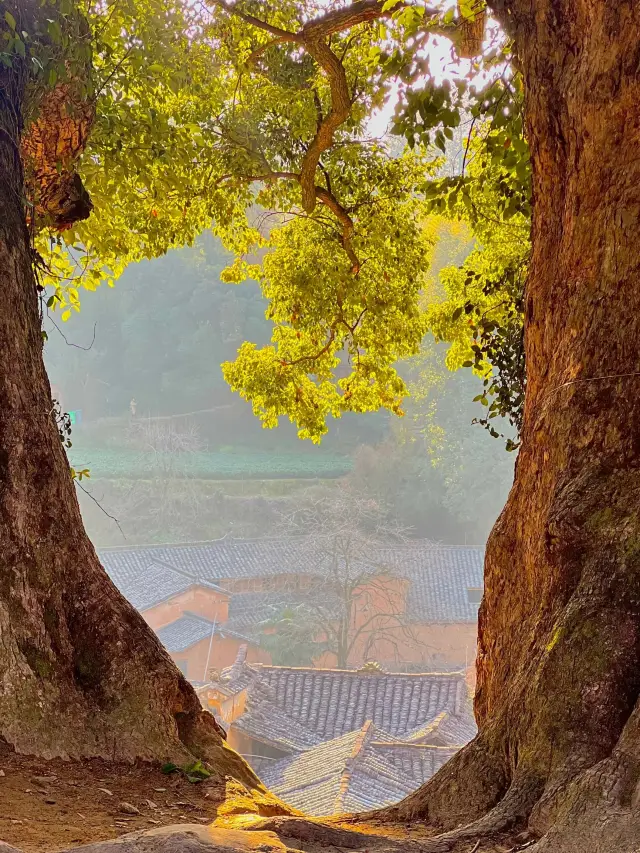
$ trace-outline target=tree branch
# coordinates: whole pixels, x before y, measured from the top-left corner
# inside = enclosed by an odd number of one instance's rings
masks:
[[[291,32],[269,24],[254,16],[243,12],[236,8],[236,4],[227,2],[224,0],[211,0],[213,6],[218,6],[228,13],[237,17],[249,24],[270,34],[279,40],[286,42],[290,42],[300,44],[304,43],[301,34]]]
[[[335,132],[350,116],[352,103],[345,69],[342,62],[322,40],[321,33],[312,37],[307,36],[303,43],[307,51],[325,72],[328,78],[331,96],[331,111],[321,122],[312,141],[303,158],[301,168],[302,207],[308,213],[312,212],[316,204],[315,175],[321,155],[331,146]]]
[[[331,192],[327,189],[314,185],[314,196],[331,211],[342,225],[342,232],[340,240],[343,248],[351,262],[351,270],[356,276],[361,268],[360,261],[353,248],[351,241],[354,230],[354,224],[350,215]],[[231,174],[221,175],[216,182],[216,186],[228,179],[235,179],[247,183],[261,182],[268,183],[281,179],[294,180],[302,185],[302,175],[294,172],[269,172],[261,175],[251,175],[239,176]]]

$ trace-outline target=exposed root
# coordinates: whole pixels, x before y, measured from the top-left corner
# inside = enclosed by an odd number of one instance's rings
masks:
[[[457,802],[467,802],[468,794],[460,777],[463,772],[470,779],[469,766],[475,760],[476,775],[488,767],[486,752],[476,743],[462,759],[450,761],[452,768],[447,767],[435,777],[436,783],[431,789],[434,799],[434,809],[424,802],[424,795],[429,785],[421,790],[423,815],[414,814],[408,818],[405,808],[411,798],[392,808],[363,815],[355,815],[341,822],[341,827],[331,826],[317,820],[289,817],[257,822],[251,828],[273,831],[281,837],[355,850],[365,850],[383,847],[385,851],[412,850],[421,853],[452,853],[474,844],[486,845],[511,833],[523,829],[533,808],[540,798],[544,784],[542,780],[523,774],[515,779],[503,797],[476,819],[429,839],[397,841],[384,836],[384,824],[424,821],[427,826],[437,825],[426,817],[432,810],[436,813],[445,808],[444,802],[435,803],[446,791],[451,812],[460,815],[462,807]],[[379,834],[362,833],[358,827],[371,820],[382,824]],[[476,787],[475,791],[494,791],[493,787]],[[457,778],[457,790],[453,792],[453,781]],[[345,823],[352,823],[353,829],[344,828]],[[477,798],[473,809],[478,810],[479,802]]]
[[[461,842],[487,842],[515,829],[523,828],[532,810],[542,793],[543,783],[528,776],[514,781],[504,798],[490,811],[476,821],[422,843],[420,847],[421,853],[448,853],[455,850]]]
[[[255,831],[270,831],[276,833],[279,837],[293,839],[308,843],[318,843],[330,847],[337,847],[349,850],[360,850],[375,846],[375,837],[360,832],[333,827],[311,819],[294,817],[281,817],[257,822],[246,828]]]
[[[498,805],[509,789],[510,779],[502,758],[478,736],[460,751],[431,779],[419,789],[397,805],[365,814],[362,818],[385,822],[420,821],[427,825],[446,831],[470,824],[480,819]]]
[[[244,827],[248,830],[273,832],[286,843],[301,843],[305,845],[320,845],[322,849],[333,848],[358,851],[378,851],[382,853],[455,853],[468,853],[470,843],[474,852],[491,847],[498,841],[504,842],[506,826],[513,826],[514,821],[503,820],[496,817],[447,834],[424,840],[394,837],[385,834],[383,828],[377,833],[366,833],[325,824],[317,820],[298,817],[283,817],[258,821]],[[519,850],[523,846],[517,843],[513,850]],[[530,846],[533,842],[527,838],[526,846]]]

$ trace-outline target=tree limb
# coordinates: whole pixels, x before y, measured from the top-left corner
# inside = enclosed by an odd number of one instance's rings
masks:
[[[340,239],[343,248],[351,262],[351,269],[355,276],[360,271],[361,263],[353,248],[351,241],[354,230],[354,223],[348,212],[339,202],[331,191],[314,184],[314,197],[328,208],[335,216],[343,227]],[[219,184],[228,179],[240,180],[244,183],[250,183],[259,182],[268,183],[278,180],[294,180],[302,184],[302,175],[298,172],[269,172],[264,174],[239,176],[231,174],[221,175],[215,184]]]
[[[238,9],[236,3],[230,3],[225,0],[211,0],[212,5],[220,7],[228,13],[237,17],[249,24],[270,34],[280,41],[303,44],[303,40],[300,34],[291,32],[269,24],[250,14],[245,13]]]

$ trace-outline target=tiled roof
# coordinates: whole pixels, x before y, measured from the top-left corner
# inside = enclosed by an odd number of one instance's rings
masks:
[[[199,579],[195,575],[151,559],[143,562],[119,560],[103,560],[103,564],[114,583],[127,598],[138,610],[143,611],[171,598],[196,584],[224,592],[221,588],[206,579]]]
[[[315,594],[311,592],[306,593],[281,591],[277,592],[257,592],[235,593],[230,597],[228,615],[228,624],[230,628],[251,633],[260,632],[264,622],[279,617],[285,609],[295,608],[314,603],[311,597]],[[332,607],[331,612],[340,613],[338,598],[323,590],[321,604],[324,611]]]
[[[477,605],[468,601],[468,588],[482,588],[484,553],[482,549],[417,543],[388,551],[388,561],[398,575],[405,577],[412,582],[407,595],[408,615],[423,623],[473,622],[477,620]]]
[[[261,703],[256,703],[254,699],[247,711],[233,723],[233,727],[255,740],[275,747],[285,753],[300,753],[322,742],[322,737],[285,714],[275,705],[269,702]]]
[[[376,728],[371,721],[366,721],[361,728],[314,747],[301,754],[282,759],[264,767],[260,773],[263,782],[282,799],[295,807],[313,815],[327,815],[360,811],[392,804],[408,795],[436,772],[456,750],[434,747],[413,747],[397,742],[386,733]]]
[[[140,611],[146,610],[161,602],[165,601],[184,591],[194,584],[193,579],[181,573],[164,566],[152,563],[148,568],[142,571],[126,585],[126,597]]]
[[[215,624],[194,614],[185,614],[179,619],[157,631],[157,635],[167,650],[171,652],[183,651],[206,637],[211,636],[212,630],[215,631]]]
[[[109,575],[128,599],[142,602],[147,608],[156,588],[163,587],[179,589],[178,573],[184,575],[184,588],[195,581],[213,583],[226,579],[255,578],[279,574],[323,574],[323,557],[317,553],[310,540],[300,538],[237,540],[228,538],[210,542],[190,544],[107,549],[100,552],[100,557]],[[415,542],[408,545],[381,549],[379,563],[411,582],[408,594],[408,615],[417,621],[427,623],[476,622],[478,606],[468,601],[468,588],[481,588],[483,581],[483,553],[482,549],[435,545],[430,542]],[[257,598],[237,601],[233,626],[241,630],[251,625],[251,608],[260,622],[269,607],[265,601],[264,608],[256,606]],[[286,601],[298,600],[293,592]],[[160,580],[164,572],[167,580]]]
[[[458,751],[459,747],[444,747],[429,745],[415,745],[380,741],[372,743],[370,748],[376,755],[380,762],[392,767],[401,778],[413,781],[410,790],[414,790],[430,778]]]
[[[118,585],[135,576],[152,562],[158,561],[202,579],[214,581],[226,578],[251,578],[279,574],[302,573],[312,558],[301,537],[286,538],[267,538],[251,540],[239,540],[228,538],[200,543],[123,547],[100,550],[99,555],[106,570]]]
[[[468,742],[475,736],[477,729],[474,721],[471,715],[456,715],[444,710],[430,722],[409,733],[403,740],[411,743],[420,744],[428,744],[446,746],[460,746]]]
[[[212,622],[192,613],[186,612],[182,617],[157,631],[157,635],[162,643],[169,652],[176,652],[185,650],[206,637],[210,637],[212,633],[221,636],[232,636],[247,641],[248,638],[231,631],[224,625]]]
[[[241,667],[235,667],[234,678],[238,690],[249,685],[248,711],[253,713],[258,704],[266,702],[323,740],[330,740],[358,729],[368,720],[394,737],[406,735],[444,711],[462,715],[470,715],[468,692],[463,673],[392,674],[386,673],[364,673],[352,670],[282,667],[246,663]],[[259,695],[253,691],[258,684],[261,690]],[[228,678],[231,673],[230,669],[223,674]]]

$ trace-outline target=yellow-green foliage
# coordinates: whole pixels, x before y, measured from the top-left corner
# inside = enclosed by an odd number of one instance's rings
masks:
[[[383,406],[398,414],[407,388],[392,365],[395,361],[418,353],[426,325],[419,299],[435,238],[420,225],[425,215],[422,201],[397,187],[418,183],[428,167],[418,155],[409,154],[399,160],[385,161],[386,154],[380,149],[375,188],[368,184],[355,185],[351,191],[354,227],[353,246],[363,263],[356,276],[321,208],[313,218],[294,218],[271,232],[260,274],[263,290],[270,303],[268,316],[275,324],[271,346],[258,350],[249,342],[241,347],[236,361],[223,365],[225,379],[250,402],[266,427],[275,426],[279,416],[286,415],[299,426],[300,437],[316,440],[326,431],[326,416],[338,417],[345,411],[367,411]]]
[[[321,43],[332,53],[348,92],[350,112],[335,124],[315,168],[316,209],[302,203],[300,174],[319,129],[336,108],[338,84],[314,49],[278,35],[283,29],[295,34],[319,12],[311,0],[202,5],[173,0],[65,0],[87,18],[92,48],[96,118],[79,170],[95,206],[93,216],[61,235],[40,234],[38,248],[48,270],[49,306],[66,320],[80,305],[79,289],[113,283],[127,264],[191,242],[209,226],[237,256],[224,275],[227,282],[258,278],[269,302],[268,317],[275,323],[271,345],[259,350],[250,341],[242,345],[235,361],[224,364],[224,375],[269,428],[285,415],[298,425],[300,437],[318,441],[326,429],[326,418],[383,407],[399,415],[408,389],[393,364],[416,354],[427,328],[453,344],[448,363],[452,368],[468,362],[473,347],[462,310],[469,299],[501,320],[500,288],[485,293],[486,284],[514,264],[526,240],[525,204],[511,202],[493,219],[474,215],[474,234],[479,246],[461,268],[442,275],[447,298],[425,312],[422,304],[435,237],[426,224],[427,205],[434,203],[434,164],[424,152],[432,140],[443,151],[460,123],[467,84],[463,75],[453,86],[424,85],[424,63],[413,53],[433,29],[455,36],[454,14],[399,7],[393,19],[334,28]],[[413,149],[396,158],[382,141],[371,138],[370,120],[400,79],[407,109],[396,116],[395,129],[406,135]],[[512,144],[505,112],[505,86],[496,82],[479,102],[496,106],[501,126],[494,132],[492,163],[510,175],[528,175],[525,156],[503,155]],[[439,200],[453,214],[495,208],[496,185],[463,179],[460,204]],[[505,62],[499,49],[488,62]],[[476,359],[476,370],[488,370],[486,363]]]

